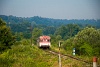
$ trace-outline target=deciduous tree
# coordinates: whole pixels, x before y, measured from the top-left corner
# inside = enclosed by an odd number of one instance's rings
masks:
[[[2,51],[11,47],[11,45],[13,45],[15,41],[14,37],[11,32],[9,27],[7,27],[5,22],[0,18],[0,51]]]
[[[85,28],[81,31],[75,36],[74,41],[75,47],[79,49],[79,52],[82,51],[83,47],[85,51],[85,52],[89,54],[90,55],[91,54],[92,55],[100,55],[100,30],[98,30],[94,28],[90,27],[92,28],[85,27],[87,28]],[[91,53],[90,51],[91,48]],[[86,45],[87,45],[87,46],[86,47]],[[82,49],[81,50],[81,48],[82,48]],[[92,53],[93,51],[93,54]],[[84,54],[84,53],[83,52],[83,54]]]

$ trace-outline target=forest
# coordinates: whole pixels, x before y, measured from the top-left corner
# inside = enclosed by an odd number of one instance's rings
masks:
[[[13,46],[15,46],[17,45],[19,48],[18,44],[25,45],[30,45],[30,40],[32,37],[33,42],[32,42],[35,46],[37,43],[37,38],[42,35],[49,35],[51,38],[51,42],[53,49],[56,48],[58,48],[58,43],[59,41],[63,41],[63,43],[61,47],[63,50],[71,55],[72,53],[72,49],[75,48],[76,50],[76,55],[86,57],[86,56],[90,57],[95,56],[100,57],[100,19],[96,20],[92,19],[73,19],[69,20],[65,19],[59,19],[45,18],[37,16],[31,17],[26,17],[28,18],[22,17],[18,17],[10,15],[11,16],[1,15],[0,16],[0,54],[2,54],[9,50],[15,50],[15,51],[18,50],[23,52],[23,50],[28,50],[28,48],[24,49],[24,46],[23,49],[18,49]],[[3,58],[2,59],[2,55],[0,55],[0,59],[3,60],[7,60]],[[0,61],[0,64],[4,63],[6,61]],[[15,61],[13,60],[9,60],[11,61],[8,63],[12,64],[10,62]],[[4,54],[5,56],[6,59],[6,54]],[[13,49],[12,47],[13,47],[15,48]],[[35,48],[37,47],[32,47]],[[12,54],[11,56],[13,56]]]

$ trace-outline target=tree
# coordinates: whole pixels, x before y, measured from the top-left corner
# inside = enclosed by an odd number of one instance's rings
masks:
[[[13,45],[15,41],[14,37],[11,32],[9,27],[7,27],[5,22],[0,18],[0,51],[2,51],[11,47],[11,45]]]
[[[79,51],[80,52],[81,52],[83,48],[85,52],[86,53],[90,55],[99,55],[100,55],[100,30],[98,30],[94,28],[90,27],[92,28],[89,28],[87,27],[82,30],[83,31],[78,32],[78,34],[74,37],[74,41],[72,42],[76,45],[75,46]],[[91,49],[91,52],[88,50]],[[87,46],[86,47],[86,45],[87,45]],[[82,49],[81,50],[81,48],[82,48]],[[92,53],[93,53],[94,54],[92,54]]]
[[[56,28],[52,26],[49,26],[45,28],[43,32],[45,35],[52,34],[52,36],[55,32]]]
[[[69,25],[64,25],[59,28],[55,33],[55,35],[61,35],[62,37],[62,39],[66,39],[70,38],[75,35],[80,31],[80,27],[78,25],[74,24],[67,24]]]
[[[32,36],[33,36],[32,39],[33,39],[33,43],[36,44],[38,37],[42,35],[42,30],[38,28],[34,28]]]
[[[18,32],[20,33],[16,32],[15,31],[16,41],[22,41],[20,40],[24,39],[23,32]]]

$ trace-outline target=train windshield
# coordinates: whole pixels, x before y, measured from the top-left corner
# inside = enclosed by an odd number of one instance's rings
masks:
[[[40,42],[50,42],[50,37],[48,36],[40,36],[39,39]]]
[[[40,42],[50,42],[50,39],[40,39]]]

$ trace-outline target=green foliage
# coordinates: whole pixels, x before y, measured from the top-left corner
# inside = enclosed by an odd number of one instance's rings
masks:
[[[31,38],[31,33],[29,32],[24,32],[23,35],[24,38],[29,39]]]
[[[33,43],[36,44],[37,42],[38,37],[42,35],[42,30],[38,28],[34,28],[34,31],[33,29],[32,35]]]
[[[1,18],[7,22],[10,22],[13,23],[12,26],[13,27],[13,24],[15,25],[16,23],[21,23],[21,22],[35,22],[38,25],[54,26],[54,27],[57,27],[62,25],[66,25],[66,24],[73,24],[74,23],[74,24],[79,24],[81,27],[84,27],[88,25],[96,26],[96,28],[100,28],[100,23],[99,23],[100,22],[100,19],[97,20],[94,20],[94,19],[86,19],[85,21],[84,19],[80,19],[79,21],[78,19],[71,19],[71,20],[67,20],[67,19],[51,19],[51,18],[43,18],[44,17],[34,16],[34,17],[23,18],[23,17],[16,17],[16,16],[12,16],[11,14],[10,16],[6,16],[6,15],[0,15],[0,18]],[[17,31],[21,28],[17,29]],[[22,31],[20,31],[21,33]],[[14,28],[11,28],[14,29]],[[16,26],[18,28],[18,27]],[[22,27],[21,27],[22,28]],[[24,28],[24,27],[23,27]],[[16,29],[16,28],[15,29]]]
[[[49,26],[45,28],[43,32],[43,34],[48,35],[48,34],[52,34],[53,36],[54,32],[55,34],[56,28],[52,26]]]
[[[24,37],[22,32],[18,33],[18,32],[15,33],[16,39],[16,41],[19,41],[23,39]]]
[[[89,56],[89,54],[92,55],[98,55],[96,56],[100,55],[100,31],[93,28],[87,28],[89,27],[85,28],[81,31],[74,37],[74,41],[73,41],[75,45],[75,48],[76,46],[80,53],[81,50],[78,48],[84,47],[85,53],[88,53]],[[89,50],[90,48],[91,52],[87,50]],[[94,51],[96,52],[93,52]]]
[[[51,55],[44,51],[35,46],[30,46],[30,44],[25,45],[23,44],[24,45],[20,44],[18,45],[13,45],[11,50],[10,48],[7,52],[5,52],[2,54],[0,54],[0,67],[21,67],[19,66],[24,67],[52,67],[53,66],[54,67],[53,64],[56,60],[57,62],[57,57],[55,57],[52,55]]]
[[[80,31],[80,27],[78,25],[74,24],[69,24],[65,26],[61,26],[55,33],[55,35],[61,35],[62,37],[62,39],[67,39],[75,35]]]
[[[73,48],[77,49],[75,51],[77,52],[75,53],[79,55],[90,56],[100,56],[100,30],[90,27],[91,28],[87,27],[85,28],[79,32],[78,33],[78,34],[74,36],[76,37],[70,37],[72,38],[65,40],[67,41],[64,41],[63,47],[66,51],[70,51],[71,52]]]
[[[79,20],[77,19],[73,20],[75,19],[70,20],[64,19],[58,19],[44,18],[37,16],[26,18],[18,17],[10,15],[11,16],[0,15],[0,19],[1,18],[5,21],[7,22],[7,26],[10,26],[12,31],[15,32],[21,32],[25,33],[24,36],[24,37],[28,39],[29,38],[31,37],[30,34],[31,36],[30,29],[26,29],[29,28],[31,25],[32,22],[33,26],[32,24],[33,28],[38,28],[43,30],[43,34],[45,35],[52,34],[53,35],[55,33],[56,29],[60,30],[60,28],[59,27],[63,25],[67,25],[68,26],[66,27],[70,27],[64,32],[65,31],[61,29],[61,32],[56,32],[56,34],[59,33],[58,35],[61,35],[63,39],[65,39],[70,38],[70,37],[75,35],[77,32],[78,30],[76,28],[77,27],[78,27],[78,26],[74,26],[76,25],[75,24],[79,25],[79,28],[80,27],[83,28],[87,26],[92,27],[90,26],[95,26],[96,28],[100,28],[100,23],[99,25],[100,19],[96,20],[92,19],[83,20],[85,19]],[[75,28],[74,30],[73,28],[75,27]],[[75,33],[75,30],[76,29],[76,31]],[[70,24],[68,25],[66,24]],[[62,31],[63,33],[61,33]]]
[[[60,35],[49,35],[51,38],[51,45],[57,47],[58,47],[59,41],[63,39],[62,38]]]
[[[32,44],[30,43],[30,39],[23,39],[19,42],[21,42],[21,44],[26,45]]]
[[[57,35],[56,38],[57,41],[61,40],[63,38],[59,35]]]
[[[93,56],[93,47],[92,49],[91,45],[85,43],[78,49],[80,49],[80,53],[81,55],[85,55],[86,57],[86,55],[91,56]]]
[[[10,48],[10,46],[14,44],[15,40],[13,39],[15,39],[11,32],[9,27],[7,27],[5,22],[1,19],[0,20],[0,52],[6,49]]]
[[[4,54],[0,54],[0,67],[10,67],[12,64],[12,62],[13,64],[15,59],[12,58],[14,57],[9,54],[11,54],[9,50],[8,51],[3,53]]]
[[[33,26],[32,24],[34,31],[33,29],[32,39],[34,44],[36,44],[37,40],[38,37],[42,35],[50,35],[51,37],[51,43],[52,47],[56,50],[58,50],[58,44],[60,40],[65,40],[62,46],[61,47],[62,52],[64,48],[65,53],[70,54],[72,54],[72,49],[75,48],[78,55],[89,56],[89,57],[94,55],[96,56],[100,56],[100,29],[95,29],[95,27],[98,28],[100,28],[100,23],[99,25],[100,20],[65,20],[56,19],[44,18],[36,16],[35,17],[25,18],[10,16],[2,16],[0,15],[7,23],[10,27],[10,28],[6,26],[6,23],[0,19],[0,51],[2,51],[6,49],[11,48],[11,49],[4,53],[0,54],[0,67],[54,67],[53,64],[56,60],[57,62],[57,57],[55,58],[54,56],[50,55],[47,56],[47,53],[40,49],[39,49],[35,46],[29,46],[30,44],[31,33],[30,28],[31,23],[34,21]],[[14,37],[11,32],[10,29],[14,32],[17,41],[14,46]],[[78,66],[77,63],[72,66]],[[72,60],[68,60],[67,64],[70,61]],[[83,27],[88,26],[87,28],[86,28]],[[82,30],[80,29],[83,28],[85,29]],[[96,26],[93,28],[91,27]],[[10,23],[10,24],[8,23],[9,21]],[[72,23],[74,22],[75,24]],[[12,45],[12,49],[11,47]]]
[[[73,43],[73,38],[69,38],[71,39],[68,39],[65,41],[64,42],[62,46],[63,46],[63,47],[66,51],[71,50],[74,48]]]

